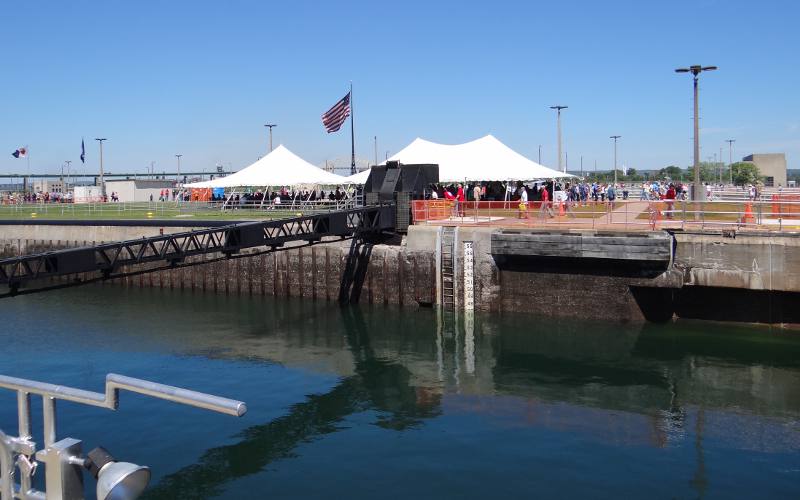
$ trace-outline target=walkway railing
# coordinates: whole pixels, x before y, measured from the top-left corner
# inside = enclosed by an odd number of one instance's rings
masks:
[[[295,216],[299,213],[304,214],[313,214],[339,210],[351,209],[361,205],[360,198],[351,198],[343,200],[285,201],[279,204],[267,201],[253,200],[243,200],[228,204],[223,211],[223,201],[139,202],[54,203],[17,203],[0,205],[0,219],[119,219],[186,218],[209,219],[223,218],[234,219],[256,219]]]
[[[448,200],[417,200],[412,202],[412,213],[414,224],[513,227],[534,227],[650,230],[666,228],[694,229],[701,228],[746,228],[776,230],[800,230],[800,200],[777,198],[769,201],[709,201],[705,202],[630,200],[546,203],[535,201],[522,204],[518,201],[489,201],[456,203]]]

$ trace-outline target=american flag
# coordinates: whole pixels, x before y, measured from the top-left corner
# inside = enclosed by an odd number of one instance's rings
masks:
[[[331,108],[327,112],[322,115],[322,122],[325,127],[327,132],[330,133],[338,131],[350,114],[351,110],[350,101],[350,92],[349,92]]]

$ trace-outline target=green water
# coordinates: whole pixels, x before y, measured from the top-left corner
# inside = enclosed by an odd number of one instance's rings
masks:
[[[323,303],[100,287],[71,290],[0,300],[3,347],[2,373],[100,391],[109,371],[245,400],[250,411],[240,419],[123,393],[118,413],[66,403],[59,406],[59,436],[84,439],[84,450],[102,444],[122,459],[151,466],[154,476],[145,498],[695,498],[800,498],[800,332],[692,322],[636,327],[518,315],[477,316],[471,321],[443,319],[430,309],[349,308]],[[0,430],[16,433],[15,394],[0,391]]]

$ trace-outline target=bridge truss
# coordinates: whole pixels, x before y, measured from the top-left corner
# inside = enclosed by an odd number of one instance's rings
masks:
[[[393,231],[395,226],[395,207],[391,205],[377,205],[345,210],[276,220],[238,223],[220,227],[182,232],[85,247],[66,249],[0,260],[0,285],[7,285],[7,292],[0,291],[0,298],[151,272],[171,268],[182,267],[239,257],[242,250],[264,247],[260,253],[279,250],[288,242],[304,241],[308,244],[314,244],[327,237],[347,238],[362,234],[374,234]],[[42,285],[43,280],[62,276],[74,276],[73,280],[54,284]],[[217,258],[187,262],[188,257],[219,253]],[[30,289],[25,287],[39,283],[38,287]]]

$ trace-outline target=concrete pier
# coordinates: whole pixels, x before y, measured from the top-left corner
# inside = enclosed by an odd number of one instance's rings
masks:
[[[158,287],[219,293],[302,297],[318,300],[336,300],[421,307],[440,303],[441,274],[446,271],[452,276],[452,308],[461,310],[468,296],[478,311],[521,312],[550,317],[579,315],[589,319],[620,321],[664,321],[674,316],[767,323],[800,323],[800,234],[783,232],[625,232],[506,230],[494,228],[457,227],[443,240],[440,226],[411,226],[401,245],[355,245],[350,241],[334,241],[268,253],[245,254],[233,259],[220,259],[221,255],[204,255],[195,266],[147,273],[113,280],[127,286]],[[10,256],[192,229],[187,227],[45,226],[33,225],[0,226],[0,255]],[[465,244],[471,249],[472,266],[464,266]],[[443,270],[442,241],[448,241],[448,259]]]

